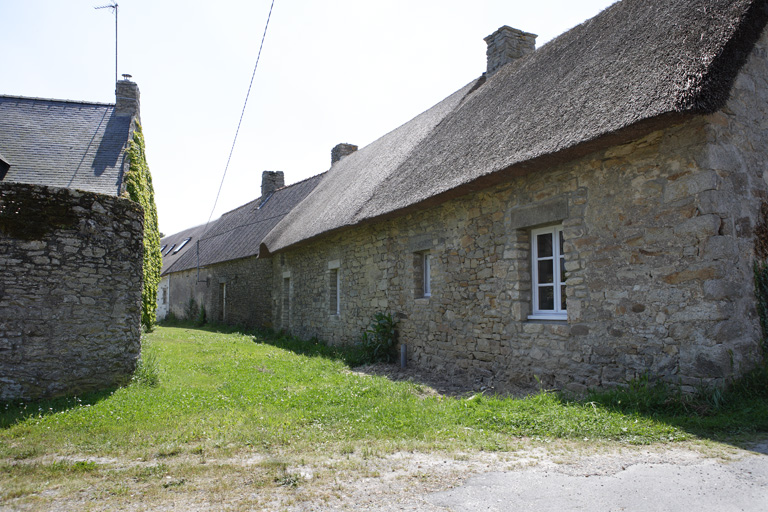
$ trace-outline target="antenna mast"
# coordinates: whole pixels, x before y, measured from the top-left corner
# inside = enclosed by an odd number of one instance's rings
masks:
[[[94,9],[103,9],[107,8],[112,9],[115,15],[115,83],[117,83],[118,71],[118,5],[116,1],[113,1],[113,3],[108,5],[98,6],[100,7],[94,7]]]

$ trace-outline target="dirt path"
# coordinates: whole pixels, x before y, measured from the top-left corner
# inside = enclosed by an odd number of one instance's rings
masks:
[[[365,457],[361,451],[344,457],[290,463],[277,461],[252,453],[219,460],[180,456],[164,459],[161,472],[156,461],[124,461],[109,459],[96,460],[102,469],[98,477],[45,488],[38,493],[0,502],[0,510],[166,510],[351,511],[404,511],[447,512],[531,510],[538,512],[573,510],[625,510],[639,512],[668,510],[727,511],[731,510],[764,511],[768,502],[768,440],[744,450],[713,443],[685,443],[641,448],[612,445],[522,442],[515,452],[434,454],[406,453]]]

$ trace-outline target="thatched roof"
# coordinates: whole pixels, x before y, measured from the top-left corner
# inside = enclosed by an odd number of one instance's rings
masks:
[[[500,69],[488,79],[481,77],[423,114],[332,166],[322,184],[277,225],[264,241],[265,248],[273,252],[344,227],[421,207],[494,183],[513,174],[528,172],[624,141],[695,114],[711,113],[724,105],[736,75],[764,27],[768,17],[765,0],[624,0],[571,30],[531,54]]]
[[[182,271],[214,264],[258,255],[261,242],[266,234],[294,207],[304,199],[321,181],[324,173],[291,185],[280,188],[267,197],[261,197],[224,214],[218,219],[207,226],[198,226],[163,238],[160,245],[165,247],[162,274]],[[174,244],[177,248],[188,238],[190,239],[178,253],[167,253]],[[199,239],[199,254],[197,243]]]

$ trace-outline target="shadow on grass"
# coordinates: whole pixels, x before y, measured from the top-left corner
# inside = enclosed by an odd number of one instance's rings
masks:
[[[717,387],[704,387],[692,394],[682,392],[679,387],[659,380],[655,381],[648,376],[644,376],[629,383],[626,387],[592,392],[579,401],[595,404],[609,410],[627,414],[636,414],[666,423],[696,436],[722,442],[737,442],[755,435],[768,433],[768,365],[756,369],[730,384],[727,388]]]
[[[16,424],[32,418],[40,418],[80,407],[91,406],[109,397],[116,391],[117,387],[111,387],[103,390],[83,394],[32,401],[22,401],[0,402],[0,429],[6,429]]]
[[[679,387],[644,375],[621,388],[593,391],[582,397],[577,397],[550,391],[565,406],[589,406],[628,416],[641,416],[676,428],[697,437],[733,444],[741,447],[768,433],[768,367],[762,367],[732,383],[726,390],[720,387],[702,388],[696,394],[683,393]],[[383,377],[393,381],[406,380],[432,389],[435,394],[460,398],[475,394],[477,390],[460,386],[443,375],[439,375],[422,368],[410,367],[404,371],[396,365],[382,363],[360,367],[360,355],[354,346],[331,346],[316,339],[304,340],[285,333],[268,330],[250,330],[224,325],[208,325],[198,328],[187,324],[183,327],[197,328],[211,332],[238,333],[251,336],[254,342],[268,344],[308,357],[322,357],[339,360],[359,372]],[[498,397],[523,398],[543,392],[535,389],[522,390]],[[484,394],[488,395],[493,392],[486,390]]]

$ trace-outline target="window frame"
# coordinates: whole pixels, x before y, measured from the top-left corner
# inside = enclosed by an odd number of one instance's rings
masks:
[[[422,297],[427,298],[431,297],[432,295],[431,277],[432,259],[431,255],[429,251],[422,252]]]
[[[339,317],[341,313],[341,290],[340,267],[340,260],[336,259],[328,262],[328,301],[329,306],[328,311],[329,315],[333,317]],[[335,289],[335,294],[333,293]]]
[[[558,224],[530,230],[531,256],[531,280],[532,294],[531,313],[527,318],[531,320],[567,320],[567,303],[565,310],[561,307],[566,279],[560,279],[565,271],[565,256],[560,239],[563,231],[563,224]],[[550,287],[549,283],[540,283],[539,268],[538,262],[551,260],[553,264],[553,281],[551,285],[553,289],[554,309],[539,309],[539,293],[541,288]],[[552,238],[552,256],[539,256],[538,235],[549,234]]]
[[[339,267],[329,269],[329,315],[336,316],[340,315],[340,278]]]

